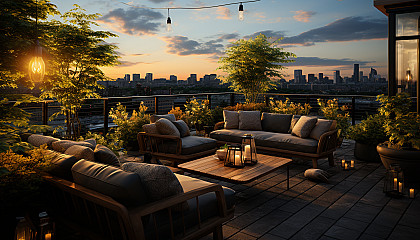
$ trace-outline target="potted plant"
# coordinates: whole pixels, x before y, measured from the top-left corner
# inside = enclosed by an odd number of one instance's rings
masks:
[[[384,124],[385,132],[389,137],[388,141],[378,145],[377,150],[385,167],[389,169],[390,164],[399,164],[403,170],[406,181],[413,183],[420,183],[420,157],[420,115],[414,112],[410,112],[411,100],[408,94],[402,93],[395,96],[388,97],[383,95],[378,96],[378,100],[382,103],[379,109],[380,114],[384,117]]]
[[[196,99],[194,99],[190,101],[184,106],[186,107],[185,114],[187,115],[187,119],[190,121],[189,124],[195,127],[196,130],[199,131],[204,130],[204,126],[210,126],[213,122],[212,112],[211,111],[208,100],[201,100],[201,102],[200,102]]]
[[[221,146],[216,152],[216,154],[219,159],[219,160],[223,161],[225,160],[228,146],[226,143],[225,145]]]
[[[327,119],[332,120],[336,120],[337,124],[338,134],[338,144],[336,145],[340,146],[347,134],[347,132],[350,126],[350,116],[348,111],[348,107],[344,105],[340,107],[339,107],[337,99],[329,100],[325,102],[325,101],[321,99],[317,99],[319,107],[320,105],[320,110],[319,110],[323,116]]]
[[[360,121],[362,122],[353,126],[350,126],[347,134],[347,138],[352,139],[356,141],[354,152],[355,158],[366,161],[380,161],[380,157],[376,149],[377,145],[387,140],[387,136],[385,132],[384,125],[384,118],[379,113],[374,115],[370,115],[367,119]]]

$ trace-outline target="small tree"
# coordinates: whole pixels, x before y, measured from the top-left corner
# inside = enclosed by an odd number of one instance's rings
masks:
[[[49,71],[45,85],[45,91],[41,96],[45,98],[56,98],[61,105],[61,111],[53,115],[53,118],[60,114],[66,114],[67,135],[75,139],[80,135],[81,126],[78,114],[83,102],[83,98],[91,98],[100,97],[94,91],[101,86],[96,81],[106,79],[103,72],[99,67],[116,65],[118,57],[115,51],[116,46],[104,43],[104,39],[117,36],[107,31],[94,31],[90,26],[97,25],[94,21],[100,14],[87,14],[79,6],[75,5],[75,8],[66,13],[61,16],[64,22],[56,21],[52,21],[48,41],[49,51],[51,55]]]
[[[275,86],[275,80],[283,76],[280,70],[286,68],[280,64],[295,61],[288,58],[297,57],[292,52],[284,52],[282,48],[276,47],[276,42],[270,43],[265,35],[261,34],[256,37],[248,40],[241,39],[233,43],[226,51],[226,57],[222,57],[218,62],[222,65],[217,69],[221,69],[229,75],[222,81],[226,83],[231,83],[231,87],[234,91],[241,92],[245,95],[247,102],[253,102],[255,103],[259,96]]]

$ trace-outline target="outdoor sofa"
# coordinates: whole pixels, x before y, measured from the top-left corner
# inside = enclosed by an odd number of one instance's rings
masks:
[[[126,163],[119,167],[118,159],[109,152],[103,151],[103,146],[98,150],[95,140],[89,140],[80,142],[62,141],[48,136],[36,135],[31,135],[27,141],[36,146],[46,144],[56,150],[47,150],[53,156],[52,167],[44,177],[51,185],[51,194],[48,212],[56,222],[93,239],[197,239],[212,232],[215,239],[223,239],[222,224],[233,217],[235,203],[233,190],[222,186],[179,174],[174,174],[166,166],[138,163]],[[159,170],[156,174],[149,172],[130,172],[130,167],[138,168],[153,171]],[[162,186],[156,186],[157,182],[162,181],[162,176],[169,176],[169,183]],[[167,192],[173,195],[156,200],[156,193],[161,194]],[[178,187],[177,193],[173,194],[172,186]],[[129,171],[124,171],[120,168],[127,167]],[[64,154],[73,151],[74,155]],[[84,160],[92,157],[93,152],[93,160]]]
[[[262,114],[258,111],[241,111],[237,112],[224,110],[224,122],[217,123],[214,131],[210,133],[210,137],[218,141],[218,145],[229,144],[240,144],[245,134],[250,134],[254,137],[258,152],[261,152],[289,157],[297,157],[312,160],[313,168],[317,168],[317,159],[328,158],[330,166],[334,166],[333,154],[337,146],[337,136],[336,121],[321,119],[314,116],[300,116],[287,114],[263,113]]]

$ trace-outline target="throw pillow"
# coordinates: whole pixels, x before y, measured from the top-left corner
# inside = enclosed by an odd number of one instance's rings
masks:
[[[91,148],[84,146],[78,145],[74,145],[70,147],[63,153],[69,155],[73,155],[78,160],[84,159],[90,161],[94,162],[95,160],[94,156],[94,152]]]
[[[159,134],[159,132],[158,131],[155,123],[150,123],[152,124],[147,124],[143,125],[143,131],[149,134]]]
[[[169,120],[173,122],[174,121],[176,121],[176,118],[174,114],[166,114],[164,115],[153,115],[150,117],[150,121],[151,123],[155,123],[158,120],[162,118],[168,119]]]
[[[225,123],[224,128],[227,129],[238,129],[239,127],[239,113],[235,111],[231,111],[225,110],[223,112],[224,121]]]
[[[129,172],[133,172],[137,174],[140,178],[145,190],[149,197],[151,201],[156,201],[176,195],[184,192],[182,186],[177,178],[173,172],[167,167],[163,165],[159,165],[142,163],[129,162],[122,165],[122,170]],[[179,206],[174,207],[175,210],[188,210],[188,205],[186,201]]]
[[[262,130],[261,121],[261,115],[260,111],[239,111],[239,129],[242,130],[253,130],[260,131]]]
[[[54,157],[51,161],[51,165],[47,172],[53,175],[67,180],[72,181],[73,179],[71,172],[72,167],[78,160],[73,156],[59,153],[59,152],[48,150],[47,154]]]
[[[156,127],[159,133],[159,134],[166,135],[170,135],[180,137],[180,133],[174,124],[169,120],[165,118],[160,118],[162,119],[157,120],[155,124],[156,124]]]
[[[92,139],[87,140],[78,142],[70,140],[65,140],[57,141],[52,143],[52,149],[59,152],[63,153],[69,148],[74,145],[78,145],[88,147],[92,149],[92,150],[95,149],[96,144],[96,140]]]
[[[262,124],[262,130],[264,131],[280,133],[288,133],[290,128],[292,117],[293,115],[289,114],[285,114],[265,113],[265,111],[262,115],[261,126]]]
[[[322,119],[318,119],[318,120],[315,126],[310,133],[310,138],[312,138],[316,140],[319,140],[322,134],[326,133],[326,132],[330,131],[333,121],[331,120]]]
[[[314,180],[328,183],[328,179],[330,175],[326,172],[320,169],[308,169],[304,172],[304,176],[307,178]]]
[[[293,115],[292,119],[291,120],[290,126],[289,133],[291,133],[293,128],[301,116],[299,115]]]
[[[182,120],[178,120],[173,122],[172,122],[176,127],[180,133],[180,137],[182,138],[188,136],[190,136],[190,131],[188,125]]]
[[[98,162],[119,167],[120,165],[118,158],[113,151],[108,148],[105,146],[98,144],[95,149],[94,152],[95,163],[96,162]]]
[[[317,122],[317,117],[301,116],[295,125],[292,130],[292,135],[299,136],[297,137],[305,138],[309,137],[310,134],[312,130],[315,126]]]
[[[49,136],[46,136],[38,134],[33,134],[28,137],[28,142],[34,146],[36,147],[40,147],[41,145],[46,144],[50,147],[51,147],[51,144],[56,141],[59,141],[60,139]]]

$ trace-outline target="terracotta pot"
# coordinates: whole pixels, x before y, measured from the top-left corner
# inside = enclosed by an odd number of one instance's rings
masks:
[[[224,161],[226,157],[226,151],[227,153],[226,149],[218,149],[216,152],[216,154],[219,159],[219,160]]]
[[[356,141],[354,152],[354,154],[357,159],[369,162],[381,162],[380,157],[377,151],[377,145],[373,145],[361,143]]]
[[[399,164],[403,171],[404,175],[405,181],[409,183],[420,184],[420,151],[416,150],[400,150],[388,148],[386,144],[377,144],[377,150],[380,156],[382,162],[386,169],[389,169],[390,164]]]

